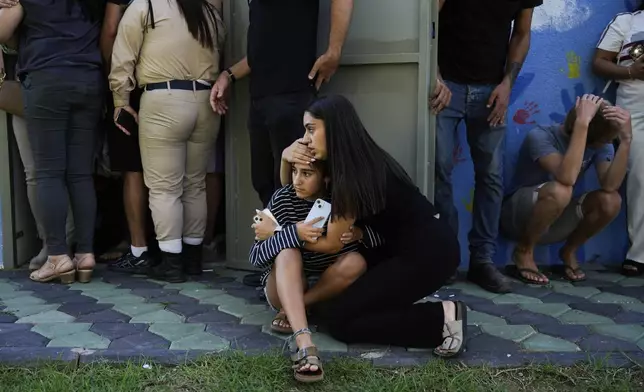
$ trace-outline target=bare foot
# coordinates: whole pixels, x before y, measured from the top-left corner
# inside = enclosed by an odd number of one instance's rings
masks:
[[[525,280],[539,284],[545,284],[549,282],[548,278],[544,274],[539,271],[534,259],[533,249],[529,249],[521,248],[517,246],[514,251],[512,258],[520,274]]]
[[[560,249],[559,255],[565,266],[564,273],[567,279],[571,281],[579,281],[583,280],[587,277],[584,272],[580,267],[574,251],[568,251],[565,247]]]

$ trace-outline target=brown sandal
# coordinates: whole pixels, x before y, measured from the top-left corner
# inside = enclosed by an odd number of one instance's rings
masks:
[[[290,334],[293,332],[289,322],[286,315],[283,311],[280,311],[271,322],[271,330],[278,333],[285,334]],[[288,327],[283,326],[284,323],[288,323]]]
[[[322,381],[324,378],[324,372],[317,347],[313,346],[301,348],[290,357],[293,363],[292,367],[294,370],[294,378],[298,381],[304,383],[312,383]],[[311,334],[310,328],[304,328],[294,333],[292,338],[294,339],[297,335],[305,333]],[[310,366],[316,366],[319,368],[315,371],[310,370]],[[300,370],[308,364],[309,370],[304,371]]]
[[[73,261],[66,255],[59,259],[56,263],[53,263],[49,257],[42,267],[32,272],[29,277],[33,281],[45,283],[58,279],[64,284],[69,284],[74,283],[76,273]]]

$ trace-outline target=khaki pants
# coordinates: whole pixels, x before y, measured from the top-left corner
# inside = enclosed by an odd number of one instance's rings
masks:
[[[205,184],[206,169],[209,157],[220,128],[220,119],[210,106],[209,99],[210,91],[161,90],[145,91],[141,100],[139,115],[139,137],[145,183],[149,190],[149,203],[160,247],[164,252],[177,253],[181,252],[181,238],[188,244],[197,245],[201,243],[206,228],[207,212]]]
[[[626,258],[640,263],[644,263],[644,204],[643,200],[644,190],[644,112],[636,111],[631,111],[632,120],[633,138],[630,151],[629,160],[629,170],[626,189],[628,231],[631,243],[630,249],[627,254]]]

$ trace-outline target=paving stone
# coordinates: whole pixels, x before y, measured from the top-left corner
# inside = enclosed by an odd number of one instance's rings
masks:
[[[621,295],[637,299],[641,302],[644,302],[644,290],[639,287],[631,287],[614,286],[608,287],[603,289],[604,292],[612,293]]]
[[[157,297],[170,295],[179,293],[179,290],[156,289],[132,289],[131,294],[142,297],[148,299]]]
[[[540,325],[536,326],[537,330],[545,335],[549,335],[563,339],[573,342],[577,342],[584,338],[590,334],[588,327],[583,325],[570,325],[551,324],[547,325]]]
[[[644,313],[626,311],[619,314],[613,319],[615,323],[622,324],[637,324],[644,325]]]
[[[85,332],[80,332],[70,335],[63,336],[53,339],[49,342],[48,347],[75,347],[89,349],[104,349],[108,348],[111,342],[106,338],[89,331],[83,331]]]
[[[82,295],[77,291],[72,291],[70,292],[62,292],[66,294],[66,295],[53,298],[49,298],[45,299],[48,303],[53,304],[93,304],[97,302],[96,299],[88,296]]]
[[[132,317],[130,317],[111,309],[79,316],[76,320],[78,322],[103,323],[107,322],[112,323],[128,323]]]
[[[543,303],[554,303],[565,304],[578,303],[587,302],[587,300],[583,298],[559,293],[554,293],[554,292],[540,298]]]
[[[170,346],[170,350],[197,350],[220,351],[227,350],[230,346],[230,342],[220,337],[204,332],[200,332],[172,342]]]
[[[545,303],[541,304],[524,304],[520,305],[521,308],[534,313],[537,313],[549,316],[556,317],[560,316],[569,311],[570,311],[570,307],[564,304],[556,303]]]
[[[0,294],[0,298],[4,301],[6,300],[10,300],[15,298],[19,298],[32,295],[34,293],[31,291],[8,291]]]
[[[620,282],[626,278],[623,275],[615,273],[606,272],[586,271],[586,276],[590,279],[604,281],[614,283]]]
[[[0,324],[0,334],[19,332],[26,331],[30,331],[33,326],[28,324]]]
[[[49,340],[45,337],[39,334],[26,330],[28,331],[19,331],[8,333],[0,334],[0,347],[44,347],[48,344]]]
[[[5,306],[9,308],[19,308],[24,306],[39,305],[45,304],[45,301],[39,298],[34,297],[30,296],[21,296],[23,297],[18,297],[11,299],[2,300]]]
[[[116,297],[126,295],[131,295],[131,289],[122,289],[113,287],[115,288],[103,290],[99,290],[83,292],[83,295],[88,296],[94,298],[98,300]]]
[[[208,286],[202,283],[194,282],[185,282],[183,283],[173,283],[167,284],[163,287],[166,289],[175,289],[180,291],[183,290],[203,290],[208,289]]]
[[[115,340],[126,336],[138,334],[144,332],[148,329],[148,325],[142,324],[116,323],[96,323],[91,326],[90,331],[111,340]]]
[[[149,323],[147,324],[156,323],[182,323],[186,320],[184,317],[172,312],[165,310],[158,310],[150,313],[141,314],[133,317],[130,321],[130,323]]]
[[[97,303],[104,304],[139,304],[145,302],[145,298],[131,294],[122,294],[124,295],[119,295],[111,297],[103,298],[97,301]]]
[[[75,321],[75,317],[69,315],[55,310],[52,310],[32,315],[20,318],[15,323],[29,323],[33,324],[44,323],[71,323]]]
[[[76,334],[76,333],[88,331],[92,324],[86,323],[67,323],[63,324],[59,323],[40,323],[42,324],[37,324],[32,327],[31,331],[38,333],[43,336],[49,339],[53,339],[68,335]]]
[[[284,345],[284,341],[273,336],[259,332],[257,333],[243,336],[231,342],[231,348],[236,350],[257,351],[264,351],[272,349],[281,349]]]
[[[227,323],[211,323],[207,324],[206,331],[210,333],[221,337],[230,341],[246,336],[260,332],[260,327],[252,325],[242,325],[235,323],[229,322]]]
[[[617,285],[614,283],[599,280],[587,279],[584,281],[572,283],[576,287],[594,287],[599,289],[603,291],[603,289],[610,287],[614,287]]]
[[[583,298],[587,299],[601,293],[599,290],[593,287],[571,287],[554,287],[555,292]]]
[[[287,346],[290,344],[289,339],[291,335],[292,334],[288,334],[277,332],[271,329],[270,325],[262,325],[261,330],[262,333],[272,336],[281,340],[284,341]],[[311,330],[315,333],[315,329],[311,326]],[[295,348],[293,347],[289,347],[294,350]]]
[[[140,352],[144,350],[155,349],[168,349],[170,345],[170,342],[155,334],[146,331],[138,334],[130,335],[119,338],[112,341],[108,349],[136,349]]]
[[[148,331],[161,336],[169,341],[177,341],[183,338],[205,331],[206,324],[195,323],[191,324],[165,323],[158,323],[150,325]]]
[[[68,314],[72,316],[77,317],[87,314],[95,313],[106,310],[111,309],[113,305],[105,304],[79,304],[75,303],[73,304],[67,304],[61,305],[58,309],[58,311]]]
[[[505,317],[506,321],[510,324],[515,325],[530,325],[534,326],[543,325],[561,325],[560,321],[553,317],[544,314],[536,313],[528,311],[520,311]]]
[[[641,340],[637,342],[638,347],[642,350],[644,351],[644,339],[641,339]]]
[[[219,285],[226,284],[234,282],[236,282],[235,278],[219,276],[217,276],[213,278],[207,278],[204,283],[210,286],[215,285]],[[206,274],[202,275],[205,277]]]
[[[241,319],[241,324],[258,325],[269,325],[272,321],[276,314],[276,312],[272,310],[267,310],[247,316]]]
[[[490,300],[479,297],[469,295],[461,292],[457,294],[453,297],[447,299],[454,301],[463,301],[469,306],[473,304],[481,304],[492,305],[495,303]]]
[[[498,294],[492,293],[482,289],[474,284],[468,283],[459,282],[449,287],[453,289],[458,289],[465,294],[485,299],[492,300],[500,295]]]
[[[232,315],[240,319],[257,313],[263,312],[267,310],[267,306],[261,305],[253,305],[245,304],[241,306],[237,304],[226,304],[219,306],[219,311]]]
[[[507,324],[506,321],[501,318],[493,316],[483,313],[475,311],[468,311],[468,325],[481,325],[486,324],[499,325],[503,325]]]
[[[144,303],[142,304],[115,304],[113,309],[119,312],[132,317],[164,309],[164,306],[160,304],[152,304]]]
[[[622,311],[621,306],[614,304],[585,303],[581,303],[579,304],[570,304],[571,308],[611,318],[613,318]]]
[[[502,305],[492,304],[474,303],[472,304],[467,304],[471,309],[479,312],[503,318],[521,310],[517,305]]]
[[[565,280],[550,279],[549,284],[545,287],[548,287],[556,291],[557,289],[568,288],[573,288],[574,286],[569,282]]]
[[[482,325],[481,328],[482,332],[487,334],[518,343],[526,339],[536,333],[536,332],[531,326],[527,325]]]
[[[229,281],[231,282],[218,284],[212,286],[218,289],[222,289],[226,290],[231,289],[244,289],[249,287],[247,286],[242,283],[238,281]]]
[[[0,312],[0,324],[7,323],[13,323],[19,318],[9,313],[8,313]]]
[[[243,299],[231,296],[227,294],[224,294],[217,296],[200,300],[199,303],[202,304],[220,305],[231,304],[235,304],[239,306],[246,304],[246,303]]]
[[[250,273],[248,271],[244,271],[236,270],[225,268],[220,268],[216,267],[212,269],[216,274],[222,277],[236,278],[242,278],[247,275]]]
[[[58,309],[59,305],[55,304],[50,304],[46,305],[31,305],[25,306],[18,308],[8,308],[3,311],[6,313],[11,314],[19,318],[41,313],[44,312]]]
[[[626,303],[639,303],[640,301],[634,298],[620,295],[616,294],[603,292],[590,298],[589,297],[589,301],[597,303],[613,304]]]
[[[154,303],[159,303],[168,306],[168,305],[183,304],[198,304],[198,300],[193,298],[188,297],[178,294],[174,294],[172,295],[150,298],[147,302]]]
[[[610,337],[616,338],[628,341],[634,343],[638,341],[644,337],[644,328],[640,325],[621,325],[607,324],[605,325],[596,325],[590,326],[590,329],[598,334],[604,335]]]
[[[183,290],[179,292],[179,294],[200,300],[210,299],[225,294],[224,290],[204,289],[197,289],[195,290]]]
[[[231,315],[215,310],[209,312],[201,314],[188,318],[187,322],[192,323],[224,323],[237,322],[238,320],[237,318]]]
[[[590,324],[609,324],[614,322],[609,318],[578,310],[572,310],[562,315],[557,317],[562,323],[567,324],[592,325]]]
[[[235,297],[242,298],[246,300],[251,300],[256,299],[259,297],[259,293],[255,290],[251,288],[247,288],[243,289],[226,289],[226,293]]]
[[[521,343],[526,350],[536,352],[573,352],[580,351],[580,349],[577,345],[566,340],[547,335],[541,333],[537,333]]]
[[[644,286],[644,279],[640,278],[634,278],[630,277],[623,280],[617,283],[621,286],[628,287],[640,287]]]
[[[525,284],[521,283],[519,284],[512,285],[512,293],[518,294],[530,297],[539,298],[543,297],[553,292],[546,287],[540,286],[529,286]]]
[[[325,352],[347,352],[348,348],[346,344],[337,340],[326,334],[322,333],[313,333],[311,338],[314,344],[320,351]]]
[[[105,362],[125,364],[150,362],[158,365],[165,366],[170,365],[174,366],[190,364],[207,352],[196,350],[187,351],[183,350],[154,349],[145,349],[144,355],[139,349],[113,349],[109,348],[105,350],[91,350],[91,353],[81,353],[79,357],[80,363],[87,364],[91,364],[99,362]]]
[[[162,289],[163,287],[162,285],[141,279],[134,279],[130,280],[119,282],[119,288],[126,289]],[[117,281],[113,282],[116,283]]]
[[[622,304],[622,308],[629,311],[644,313],[644,304],[640,304],[634,303],[632,304]]]
[[[481,334],[468,340],[467,346],[467,350],[478,352],[489,351],[503,353],[503,355],[512,354],[516,353],[520,348],[520,346],[510,340],[500,338],[486,334]]]
[[[507,293],[509,294],[504,294],[496,297],[491,300],[497,304],[521,304],[538,303],[543,302],[537,298],[531,297],[513,293]]]
[[[189,318],[201,314],[207,313],[216,310],[216,306],[212,305],[190,304],[174,304],[166,306],[166,309],[183,316]]]
[[[593,334],[581,340],[578,344],[581,349],[590,352],[622,352],[639,351],[638,346],[634,343],[619,339],[599,334]]]
[[[81,292],[77,291],[72,291],[64,290],[66,291],[52,290],[47,290],[45,291],[36,291],[32,292],[32,296],[46,300],[68,297],[72,296],[77,297],[81,295]]]
[[[87,283],[82,283],[78,282],[74,283],[69,286],[69,290],[77,290],[85,292],[96,291],[103,291],[115,289],[117,286],[100,281],[96,280],[92,280],[91,282]]]

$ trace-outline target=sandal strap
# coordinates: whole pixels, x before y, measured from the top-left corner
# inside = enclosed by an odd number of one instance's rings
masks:
[[[299,330],[294,332],[290,339],[292,340],[294,339],[298,336],[302,334],[312,334],[311,330],[307,327],[308,328],[303,328]]]
[[[304,363],[314,364],[319,366],[319,352],[317,347],[313,346],[302,348],[298,350],[298,351],[291,355],[291,361],[296,362],[301,366],[300,362],[304,361]],[[318,363],[313,363],[309,361],[315,359],[316,359]]]

